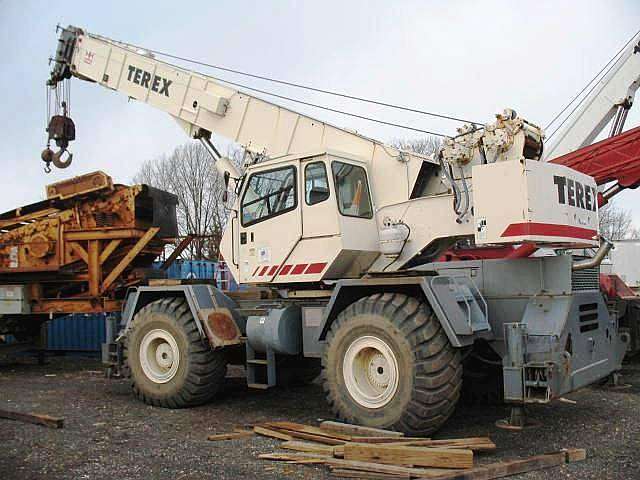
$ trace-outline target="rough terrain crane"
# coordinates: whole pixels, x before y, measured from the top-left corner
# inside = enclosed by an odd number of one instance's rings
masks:
[[[220,248],[238,284],[262,288],[258,297],[234,299],[209,285],[157,285],[133,288],[126,301],[119,341],[135,394],[149,404],[175,408],[199,404],[212,399],[222,386],[227,363],[245,364],[249,386],[266,389],[282,381],[292,371],[321,366],[326,397],[337,417],[359,424],[398,429],[411,434],[427,434],[439,428],[451,415],[460,396],[464,363],[485,362],[501,364],[504,398],[515,405],[545,403],[605,377],[620,368],[626,345],[598,287],[598,265],[610,246],[598,238],[598,192],[594,178],[562,165],[541,161],[544,140],[541,129],[508,110],[482,129],[470,125],[433,157],[406,152],[247,94],[211,78],[162,61],[143,49],[71,27],[62,30],[49,84],[53,90],[72,77],[89,81],[155,107],[173,116],[191,137],[202,142],[237,195]],[[435,262],[460,239],[482,246],[535,244],[560,249],[600,247],[596,257],[577,261],[567,254],[554,257]],[[64,165],[63,152],[76,133],[63,107],[49,126],[49,136],[61,147],[57,153],[46,151],[42,159]],[[212,132],[243,145],[251,157],[242,173],[221,156],[211,142]]]

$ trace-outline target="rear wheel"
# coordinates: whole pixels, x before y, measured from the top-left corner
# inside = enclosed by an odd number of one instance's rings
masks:
[[[323,359],[323,383],[328,401],[337,417],[347,422],[382,428],[396,429],[411,435],[427,435],[438,429],[453,413],[460,394],[462,371],[459,352],[452,347],[445,333],[427,304],[407,295],[386,293],[363,298],[341,312],[328,333]]]
[[[153,302],[141,309],[135,317],[127,337],[125,355],[131,378],[134,394],[145,403],[162,407],[177,408],[193,406],[208,402],[218,393],[223,384],[226,373],[226,360],[224,352],[211,350],[210,346],[202,340],[188,305],[183,298],[168,298]]]

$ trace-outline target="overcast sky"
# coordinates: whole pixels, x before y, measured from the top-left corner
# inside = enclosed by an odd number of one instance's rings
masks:
[[[77,130],[72,167],[46,175],[39,155],[45,144],[45,82],[49,73],[48,58],[56,51],[56,24],[81,26],[91,32],[140,45],[241,70],[484,122],[507,106],[534,123],[544,125],[587,82],[640,27],[640,1],[462,1],[379,1],[325,0],[320,2],[270,1],[82,1],[51,2],[19,0],[0,0],[0,86],[2,109],[0,124],[0,212],[44,198],[44,184],[100,169],[112,175],[117,182],[129,183],[143,161],[160,155],[189,140],[169,116],[144,105],[128,102],[125,96],[79,80],[72,80],[72,114]],[[450,134],[455,132],[456,123],[290,90],[225,74],[229,78],[330,106]],[[305,113],[383,140],[415,136],[410,132],[333,114],[295,107]],[[633,210],[636,225],[640,226],[640,191],[621,194],[619,204]],[[626,128],[640,125],[640,112],[630,114]]]

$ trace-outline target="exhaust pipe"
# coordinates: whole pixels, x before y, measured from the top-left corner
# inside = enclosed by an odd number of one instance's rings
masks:
[[[613,247],[614,243],[602,236],[600,238],[600,247],[595,256],[591,258],[579,261],[573,263],[572,268],[573,271],[577,271],[586,269],[593,268],[600,265],[603,260]]]

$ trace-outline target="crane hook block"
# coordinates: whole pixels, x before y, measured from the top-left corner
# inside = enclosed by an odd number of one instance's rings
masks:
[[[71,141],[75,140],[75,125],[72,119],[65,115],[55,115],[51,117],[48,125],[47,130],[49,140],[55,140],[57,147],[66,148]]]
[[[58,168],[63,169],[68,167],[72,163],[73,154],[67,149],[71,141],[75,140],[75,125],[72,119],[65,115],[53,115],[50,120],[47,128],[48,138],[49,141],[54,140],[56,144],[60,149],[55,153],[48,147],[43,150],[41,157],[46,164],[48,169],[50,163],[52,163]],[[67,159],[63,160],[62,158],[65,152],[68,154]]]

